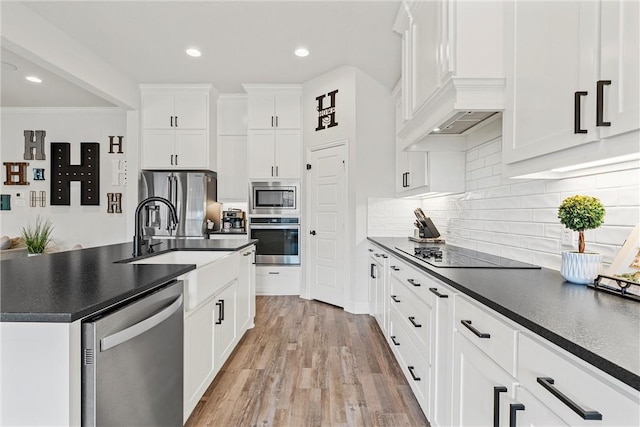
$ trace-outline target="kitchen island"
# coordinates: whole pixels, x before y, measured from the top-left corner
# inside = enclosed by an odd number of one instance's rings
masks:
[[[249,239],[220,240],[166,239],[151,242],[160,244],[154,254],[149,254],[133,259],[131,242],[26,258],[2,261],[0,290],[1,366],[0,425],[80,425],[81,364],[81,323],[83,319],[123,305],[157,289],[196,269],[195,264],[134,264],[129,262],[177,251],[209,251],[235,253],[251,247],[257,241]]]

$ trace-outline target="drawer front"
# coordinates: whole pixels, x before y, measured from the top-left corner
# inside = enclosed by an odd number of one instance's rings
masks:
[[[430,400],[431,368],[415,344],[413,336],[406,328],[404,320],[400,316],[398,311],[392,308],[390,318],[390,344],[395,351],[396,356],[405,376],[426,416],[430,417]]]
[[[525,332],[520,335],[518,347],[519,378],[523,386],[542,403],[570,425],[611,426],[640,426],[640,392],[634,390],[608,375],[597,370],[576,357],[554,345],[532,336]],[[577,412],[590,412],[587,417],[599,418],[596,413],[601,414],[601,420],[586,420]],[[570,400],[578,408],[570,409]]]
[[[395,258],[391,258],[389,264],[390,275],[398,280],[398,282],[403,284],[414,293],[416,297],[420,299],[430,306],[432,306],[434,294],[429,291],[429,288],[434,286],[434,281],[424,273],[411,267]]]
[[[515,356],[517,331],[499,318],[497,313],[491,313],[477,304],[458,294],[455,298],[455,315],[454,328],[485,353],[506,371],[515,377]]]
[[[433,313],[432,308],[422,300],[417,298],[413,292],[405,285],[399,282],[398,278],[392,275],[391,280],[391,297],[389,300],[390,304],[397,310],[398,316],[402,318],[403,322],[407,329],[411,332],[412,338],[419,351],[430,364],[431,362],[432,319]]]

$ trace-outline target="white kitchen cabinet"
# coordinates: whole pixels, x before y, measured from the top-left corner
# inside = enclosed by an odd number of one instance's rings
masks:
[[[369,310],[370,314],[374,316],[383,334],[386,334],[387,328],[387,296],[388,276],[387,271],[388,259],[388,255],[382,251],[374,247],[369,247]]]
[[[248,186],[248,171],[247,158],[248,154],[247,147],[247,136],[237,136],[219,135],[217,145],[217,159],[218,165],[217,169],[218,183],[218,201],[223,202],[246,202],[248,198],[249,187]]]
[[[299,130],[279,130],[275,131],[265,130],[249,130],[248,149],[248,157],[249,179],[301,179],[301,135]]]
[[[417,195],[426,193],[443,192],[452,193],[463,192],[465,187],[465,152],[459,152],[435,151],[431,152],[415,151],[403,151],[398,147],[396,154],[396,188],[399,196]]]
[[[301,275],[301,270],[300,266],[277,266],[261,265],[257,264],[255,268],[256,274],[256,295],[300,295]]]
[[[274,93],[270,87],[267,92],[261,91],[254,92],[247,89],[249,93],[248,118],[248,125],[249,129],[300,129],[301,125],[301,107],[302,97],[300,92],[296,90],[285,93]]]
[[[216,308],[215,312],[214,327],[214,354],[217,370],[223,365],[233,350],[239,338],[238,332],[237,309],[238,280],[234,280],[216,295],[214,299]]]
[[[143,169],[209,169],[209,95],[210,85],[141,85],[142,97],[142,137],[141,164]]]
[[[549,3],[529,1],[507,3],[505,46],[507,69],[506,104],[504,114],[503,164],[505,176],[536,174],[532,177],[551,178],[562,178],[554,169],[637,152],[638,129],[640,129],[640,104],[638,100],[640,81],[640,6],[639,2],[615,1],[576,2],[566,0]]]
[[[393,28],[402,37],[401,102],[402,126],[396,129],[405,147],[412,145],[430,133],[433,128],[441,124],[460,111],[499,111],[503,109],[504,72],[503,65],[503,2],[487,1],[466,2],[454,0],[429,1],[407,0],[400,5]]]
[[[513,397],[515,380],[496,363],[480,350],[467,338],[459,333],[454,333],[453,359],[454,363],[453,378],[453,403],[452,425],[459,426],[508,426],[509,403]]]
[[[237,306],[237,318],[239,333],[241,334],[243,331],[253,327],[255,314],[255,246],[251,246],[241,251],[240,268],[238,279]]]
[[[217,104],[217,132],[218,136],[236,136],[247,135],[247,126],[248,100],[246,95],[226,94],[222,94],[218,97]]]

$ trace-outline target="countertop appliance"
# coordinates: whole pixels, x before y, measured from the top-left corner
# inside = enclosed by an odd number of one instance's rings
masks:
[[[169,285],[134,301],[128,305],[83,321],[82,328],[82,426],[109,425],[181,426],[183,419],[183,281],[175,281]]]
[[[250,186],[249,203],[249,208],[250,214],[283,215],[292,215],[299,214],[299,190],[300,186],[299,182],[251,182]]]
[[[222,220],[222,227],[221,231],[235,233],[244,232],[245,228],[245,214],[242,210],[238,209],[231,209],[229,210],[223,211]]]
[[[510,259],[463,248],[443,245],[444,246],[415,246],[412,251],[406,248],[395,247],[399,250],[422,262],[436,267],[453,268],[486,268],[509,269],[540,269],[539,266]]]
[[[221,205],[216,201],[217,195],[217,173],[205,170],[197,171],[162,171],[142,170],[139,188],[139,199],[143,200],[152,196],[159,196],[167,199],[177,208],[178,222],[176,230],[172,231],[167,207],[160,204],[150,204],[146,206],[143,215],[142,225],[145,236],[160,237],[203,238],[209,230],[208,223],[213,223],[213,231],[220,230],[220,211]]]
[[[257,239],[255,260],[257,264],[286,265],[300,265],[300,221],[298,217],[250,217],[249,234],[251,239]]]

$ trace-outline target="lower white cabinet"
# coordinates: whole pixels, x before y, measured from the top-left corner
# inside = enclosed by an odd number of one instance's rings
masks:
[[[301,273],[300,266],[279,266],[257,265],[255,269],[256,273],[256,295],[300,295]]]
[[[252,255],[255,251],[254,245],[240,251],[232,253],[213,262],[203,265],[181,277],[185,282],[185,288],[190,289],[194,283],[198,289],[187,292],[187,302],[185,306],[184,329],[184,398],[183,406],[185,422],[247,329],[252,327],[255,314],[255,281]]]
[[[389,258],[387,254],[378,249],[372,247],[368,249],[369,251],[369,270],[368,272],[369,276],[368,280],[369,286],[369,313],[374,316],[383,333],[386,333],[388,320],[387,307],[387,298],[386,298],[388,282],[388,271],[387,266]]]

